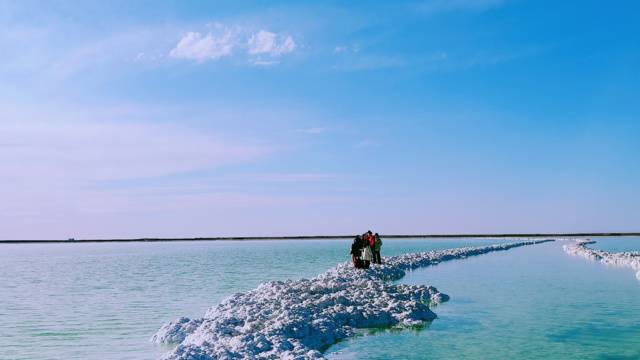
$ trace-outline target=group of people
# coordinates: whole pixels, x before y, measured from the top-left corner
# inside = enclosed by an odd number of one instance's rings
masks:
[[[363,234],[356,236],[352,243],[351,250],[352,259],[354,267],[357,268],[368,269],[371,263],[377,264],[381,264],[381,257],[380,253],[382,244],[382,241],[378,233],[373,234],[370,230]]]

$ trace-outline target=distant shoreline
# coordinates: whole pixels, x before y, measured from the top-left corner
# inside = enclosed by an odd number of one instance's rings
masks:
[[[190,241],[231,241],[254,240],[300,240],[323,239],[350,239],[355,235],[324,235],[322,236],[247,236],[225,237],[206,237],[184,238],[142,238],[120,239],[103,239],[47,240],[0,240],[0,244],[17,244],[40,243],[96,243],[119,242],[167,242]],[[640,232],[614,232],[610,233],[547,233],[503,234],[418,234],[398,235],[400,234],[380,235],[384,238],[391,239],[395,238],[399,239],[406,238],[490,238],[553,237],[592,237],[615,236],[640,236]]]

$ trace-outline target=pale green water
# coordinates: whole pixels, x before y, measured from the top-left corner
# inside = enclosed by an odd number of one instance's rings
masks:
[[[590,245],[590,247],[612,252],[636,251],[640,251],[640,237],[594,237],[593,239],[597,243]]]
[[[364,356],[370,359],[586,359],[640,359],[640,284],[632,270],[608,267],[564,254],[560,243],[551,243],[480,256],[413,271],[400,282],[412,284],[431,284],[451,296],[451,300],[434,310],[440,316],[422,331],[385,331],[348,340],[331,348],[329,354],[331,359],[355,359]]]
[[[348,258],[348,240],[289,241],[70,244],[0,245],[0,359],[156,359],[166,350],[148,342],[149,337],[165,322],[180,316],[201,316],[207,308],[234,292],[253,289],[262,281],[314,276]],[[616,269],[565,255],[557,243],[516,249],[443,264],[411,273],[402,282],[432,284],[453,298],[436,309],[440,317],[425,330],[382,333],[344,342],[330,349],[329,355],[334,358],[354,358],[363,354],[374,359],[403,358],[580,358],[635,359],[640,357],[640,284],[630,269]],[[387,240],[382,255],[389,255],[433,249],[496,243],[501,240],[479,239],[432,240]],[[631,248],[640,241],[636,238],[625,240]]]
[[[139,243],[0,245],[0,359],[156,359],[166,350],[150,343],[149,338],[163,323],[181,316],[201,317],[208,308],[234,292],[251,290],[263,281],[292,279],[315,276],[342,261],[348,260],[349,240],[326,240],[278,241]],[[500,240],[457,239],[453,240],[391,240],[384,242],[383,255],[390,255],[434,249],[495,243]]]

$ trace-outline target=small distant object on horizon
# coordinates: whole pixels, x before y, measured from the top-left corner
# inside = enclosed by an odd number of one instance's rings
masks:
[[[68,238],[68,241],[75,241],[75,238]]]

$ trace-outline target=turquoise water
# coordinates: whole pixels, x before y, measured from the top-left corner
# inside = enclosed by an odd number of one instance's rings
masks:
[[[640,251],[640,237],[595,237],[591,239],[597,242],[594,244],[590,245],[590,247],[607,251],[612,252],[636,251]]]
[[[426,328],[419,331],[363,331],[362,336],[337,344],[328,351],[331,359],[355,359],[365,355],[370,359],[438,359],[445,358],[468,359],[640,359],[640,284],[631,270],[612,267],[566,255],[561,248],[562,243],[550,243],[470,258],[463,261],[454,261],[414,271],[399,282],[410,284],[431,284],[451,296],[451,300],[434,309],[439,317]]]
[[[314,276],[342,261],[348,260],[349,240],[321,240],[287,241],[270,241],[188,242],[162,243],[116,243],[0,245],[0,359],[84,359],[156,359],[167,350],[150,343],[149,338],[164,323],[180,316],[201,317],[208,308],[234,292],[251,290],[263,281],[292,279]],[[501,240],[481,239],[387,240],[383,248],[383,256],[434,249],[495,243]]]

